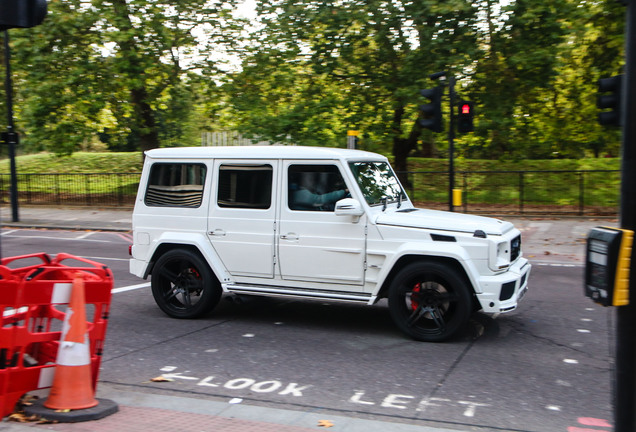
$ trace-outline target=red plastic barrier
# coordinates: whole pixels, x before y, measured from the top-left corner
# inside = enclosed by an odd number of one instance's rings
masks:
[[[57,254],[53,260],[45,253],[34,254],[0,259],[0,310],[2,314],[2,327],[0,331],[0,407],[3,417],[12,413],[20,397],[29,391],[50,387],[53,380],[56,359],[65,313],[65,307],[68,303],[74,275],[79,272],[84,278],[93,385],[96,387],[106,331],[113,284],[113,274],[105,265],[64,253]],[[38,263],[19,267],[21,260]]]

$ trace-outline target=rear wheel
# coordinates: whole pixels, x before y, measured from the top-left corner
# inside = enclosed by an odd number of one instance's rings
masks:
[[[405,333],[416,340],[432,342],[438,342],[448,339],[464,328],[469,319],[471,311],[471,298],[468,286],[462,277],[458,275],[456,270],[446,264],[435,262],[416,262],[407,266],[400,271],[391,285],[389,295],[389,307],[392,318],[398,327]]]
[[[173,249],[162,255],[157,261],[152,270],[151,283],[153,296],[160,309],[168,315],[175,318],[197,318],[211,311],[217,304],[221,296],[221,288],[208,265],[198,254],[186,249]]]

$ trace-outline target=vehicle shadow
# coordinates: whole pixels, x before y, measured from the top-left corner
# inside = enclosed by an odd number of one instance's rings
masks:
[[[310,300],[284,299],[258,296],[233,296],[225,296],[209,318],[217,320],[232,321],[239,320],[246,323],[267,324],[281,322],[310,330],[343,332],[392,337],[404,340],[412,340],[407,336],[402,334],[391,318],[386,300],[382,300],[373,306]],[[472,315],[466,328],[448,342],[464,342],[480,339],[494,339],[498,337],[500,330],[497,320],[488,315],[477,312]]]

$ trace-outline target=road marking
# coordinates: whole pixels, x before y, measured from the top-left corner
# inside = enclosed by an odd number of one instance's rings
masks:
[[[34,236],[16,235],[12,235],[11,238],[45,239],[50,240],[61,241],[59,240],[66,241],[82,241],[87,242],[110,243],[114,243],[109,240],[102,240],[92,239],[77,237],[67,238],[69,237],[64,237],[42,236]]]
[[[82,256],[80,257],[96,261],[108,260],[115,261],[129,261],[129,259],[127,258],[122,258],[102,257]]]
[[[584,264],[580,264],[552,262],[540,262],[532,261],[531,259],[531,264],[535,266],[559,267],[576,268],[581,268],[586,266]]]
[[[126,286],[126,287],[115,288],[111,290],[111,293],[115,294],[117,293],[129,291],[139,289],[150,287],[150,282],[146,282],[148,283],[144,283],[135,285]]]

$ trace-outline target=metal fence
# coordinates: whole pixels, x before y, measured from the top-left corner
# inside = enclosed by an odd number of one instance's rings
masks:
[[[573,170],[569,171],[456,171],[455,176],[455,187],[462,190],[463,205],[455,210],[471,213],[540,215],[551,214],[559,215],[604,216],[617,215],[620,191],[620,170]],[[18,174],[18,200],[21,205],[91,206],[133,208],[141,173],[90,173],[86,174]],[[418,171],[405,173],[409,180],[409,195],[420,207],[448,209],[448,171]],[[2,202],[9,203],[10,174],[0,174],[0,190]]]
[[[28,174],[17,174],[18,203],[28,205],[92,206],[133,208],[141,173],[87,173],[65,174]],[[2,203],[10,202],[10,174],[0,174],[0,191],[2,195]]]
[[[613,216],[618,214],[620,191],[620,170],[563,170],[561,171],[456,171],[455,176],[455,188],[462,190],[462,206],[455,209],[468,213],[540,215],[553,214],[587,216]],[[411,199],[423,207],[449,209],[448,187],[448,171],[420,171],[407,173]]]

